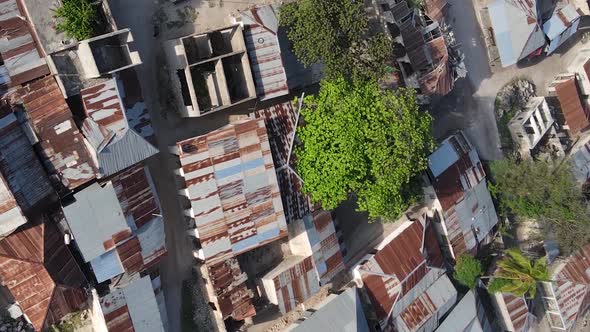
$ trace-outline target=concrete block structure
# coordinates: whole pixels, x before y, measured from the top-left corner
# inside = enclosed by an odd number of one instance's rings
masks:
[[[541,140],[550,130],[554,122],[554,120],[549,109],[549,107],[544,97],[534,97],[529,102],[524,110],[518,112],[510,121],[508,125],[513,141],[517,142],[519,146],[522,150],[533,150]]]
[[[238,25],[228,27],[208,32],[195,34],[172,40],[167,41],[164,45],[168,60],[172,79],[172,84],[178,100],[183,102],[179,107],[183,117],[196,117],[252,99],[256,97],[256,91],[243,34],[242,28]]]

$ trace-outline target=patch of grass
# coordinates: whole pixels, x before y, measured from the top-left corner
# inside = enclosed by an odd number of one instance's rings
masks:
[[[183,281],[182,285],[181,294],[181,328],[183,332],[199,331],[193,318],[193,311],[194,305],[192,293],[192,287],[195,287],[192,283],[192,279],[188,279]]]

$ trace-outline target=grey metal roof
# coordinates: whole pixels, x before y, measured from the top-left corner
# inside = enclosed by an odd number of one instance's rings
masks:
[[[490,324],[487,320],[484,312],[485,308],[476,300],[476,296],[473,289],[466,294],[445,319],[436,331],[439,332],[492,332],[493,330]]]
[[[106,243],[113,240],[113,235],[125,231],[130,231],[124,215],[111,182],[108,182],[103,188],[97,182],[75,194],[74,193],[75,202],[63,208],[64,214],[70,227],[74,239],[85,261],[88,262],[104,254],[108,249]]]
[[[128,130],[126,134],[119,140],[108,145],[98,153],[97,158],[98,156],[99,171],[101,175],[106,176],[114,174],[122,170],[148,158],[159,152],[158,150],[133,130]]]
[[[134,330],[138,332],[155,332],[164,331],[159,310],[149,275],[133,282],[122,290],[125,297],[127,306],[133,325]]]
[[[346,332],[370,332],[360,299],[355,288],[350,288],[339,295],[334,294],[327,298],[311,316],[291,330],[293,332],[327,332],[331,331]]]

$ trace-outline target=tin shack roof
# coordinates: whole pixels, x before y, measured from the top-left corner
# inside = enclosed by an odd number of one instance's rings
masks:
[[[231,317],[237,320],[242,320],[248,317],[254,316],[256,312],[252,302],[251,293],[246,284],[248,277],[241,269],[237,258],[233,257],[224,261],[207,265],[208,273],[210,277],[220,311],[224,319]]]
[[[493,332],[495,328],[486,313],[489,309],[483,304],[481,299],[476,290],[470,290],[453,309],[438,328],[436,332]]]
[[[319,291],[320,285],[317,273],[313,265],[312,257],[290,256],[283,260],[280,264],[260,279],[264,280],[271,280],[276,294],[277,303],[282,314],[285,314],[296,308],[299,304],[304,303],[306,300]]]
[[[244,25],[244,37],[248,54],[254,75],[257,94],[261,100],[265,100],[288,94],[289,90],[287,83],[287,78],[281,54],[278,36],[279,22],[277,14],[277,9],[272,5],[265,5],[267,6],[256,7],[241,13],[241,18]]]
[[[21,209],[26,212],[30,212],[33,207],[42,202],[54,193],[49,181],[48,176],[42,166],[25,132],[22,128],[10,105],[6,104],[0,107],[0,171],[13,194]]]
[[[32,28],[26,19],[26,15],[20,7],[16,0],[0,0],[0,34],[2,37],[0,40],[0,55],[13,85],[19,85],[40,77],[50,74],[49,69],[43,56],[43,52],[39,47],[32,33]]]
[[[317,210],[312,214],[306,215],[304,218],[306,229],[313,253],[313,260],[322,284],[326,284],[337,274],[344,269],[344,264],[341,249],[333,220],[329,211]]]
[[[379,320],[384,320],[390,316],[395,303],[421,280],[429,270],[426,260],[422,252],[422,243],[424,228],[420,222],[405,221],[391,236],[390,242],[384,241],[384,245],[368,260],[361,265],[362,279],[370,298]]]
[[[537,49],[545,45],[545,36],[537,21],[537,9],[535,0],[496,0],[488,5],[488,8],[494,35],[503,68],[517,63]]]
[[[84,260],[91,263],[96,277],[99,282],[105,281],[122,273],[134,274],[142,271],[159,262],[159,258],[166,253],[164,232],[162,218],[159,213],[159,205],[149,174],[143,166],[136,166],[122,172],[102,186],[96,183],[73,195],[77,201],[64,207],[64,213],[76,242]],[[89,218],[88,211],[92,211]]]
[[[571,75],[570,77],[555,85],[555,91],[560,104],[562,112],[565,118],[565,121],[569,128],[571,134],[576,135],[590,126],[590,117],[588,112],[582,104],[580,92],[575,75]]]
[[[130,69],[123,70],[115,74],[117,82],[117,86],[120,97],[121,97],[128,123],[131,129],[135,130],[139,135],[155,146],[156,142],[154,130],[152,126],[150,115],[146,106],[137,74],[135,68],[128,68]]]
[[[109,331],[119,331],[123,332],[128,331],[164,331],[163,325],[156,298],[149,275],[148,275],[134,281],[122,288],[115,290],[101,298],[100,301],[105,320]]]
[[[19,91],[32,127],[39,140],[42,151],[42,157],[46,163],[52,175],[57,177],[65,188],[72,190],[94,179],[96,174],[96,166],[89,149],[90,147],[78,129],[73,119],[72,114],[54,78],[49,76],[26,85]]]
[[[329,331],[352,332],[369,332],[370,330],[366,319],[361,301],[356,288],[352,287],[340,294],[332,294],[314,310],[312,315],[301,322],[297,321],[295,327],[288,331],[297,332],[312,332]]]
[[[473,229],[477,230],[478,238],[483,239],[497,223],[498,219],[495,210],[487,185],[483,168],[476,151],[461,132],[446,139],[441,145],[429,158],[429,174],[432,184],[442,208],[445,222],[449,231],[449,240],[456,257],[465,251],[476,248],[476,240],[473,234]]]
[[[301,192],[302,183],[299,177],[295,172],[294,155],[289,161],[288,167],[287,162],[293,141],[295,134],[297,118],[295,107],[291,101],[287,102],[279,103],[266,108],[261,109],[254,112],[254,117],[264,119],[268,134],[272,154],[277,174],[277,178],[287,222],[289,223],[302,218],[313,210],[313,206],[309,198]]]
[[[187,188],[185,192],[191,203],[191,213],[194,218],[205,258],[212,263],[222,261],[228,258],[281,238],[287,235],[285,218],[266,129],[263,120],[245,120],[222,128],[205,135],[185,140],[177,143],[183,177]]]
[[[3,176],[0,173],[0,237],[6,236],[22,225],[26,223],[27,220],[22,211],[18,205]]]
[[[564,5],[558,5],[555,9],[553,14],[550,19],[543,24],[543,31],[551,41],[564,32],[569,27],[572,25],[573,21],[577,20],[580,16],[580,15],[572,4],[568,4]]]
[[[67,314],[79,310],[86,301],[86,294],[82,288],[86,286],[86,281],[79,267],[63,241],[61,234],[54,225],[43,217],[22,227],[16,232],[0,241],[0,277],[8,288],[34,326],[36,331],[44,331],[52,324],[56,323]]]
[[[122,99],[119,92],[116,79],[111,79],[80,91],[87,117],[84,121],[82,130],[96,151],[100,176],[109,176],[148,158],[159,151],[132,129],[130,129]]]
[[[448,52],[444,36],[440,36],[427,43],[426,46],[430,51],[434,67],[431,71],[423,75],[419,78],[422,93],[428,95],[438,95],[443,96],[449,93],[453,89],[454,83],[453,70],[450,65]]]

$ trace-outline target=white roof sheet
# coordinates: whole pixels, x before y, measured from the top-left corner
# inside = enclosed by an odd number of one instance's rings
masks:
[[[109,182],[102,188],[97,182],[74,195],[75,202],[63,208],[64,213],[70,227],[74,239],[85,261],[88,262],[98,257],[106,252],[104,244],[105,241],[112,240],[112,236],[117,233],[129,229],[124,215],[111,182]]]
[[[121,261],[117,251],[114,249],[109,251],[94,259],[90,262],[96,278],[99,283],[110,279],[116,276],[125,272]]]
[[[570,26],[572,22],[580,17],[574,6],[572,4],[568,4],[561,8],[555,10],[552,16],[548,21],[543,24],[543,30],[549,39],[552,40],[561,34]]]
[[[537,26],[536,17],[530,17],[530,12],[526,12],[523,8],[517,6],[511,1],[501,0],[497,0],[488,5],[488,10],[502,66],[506,67],[514,64],[523,57],[529,55],[522,52],[526,48],[531,52],[544,45],[544,41],[542,32]],[[535,8],[535,1],[533,1],[533,8]],[[530,23],[531,18],[536,21]]]
[[[136,332],[159,332],[164,330],[158,306],[149,276],[146,276],[133,282],[123,289],[123,293],[125,297],[130,316],[133,323],[133,327]]]
[[[459,160],[459,156],[453,146],[448,139],[443,142],[441,146],[429,156],[428,164],[431,171],[435,177],[437,177],[452,165]]]

